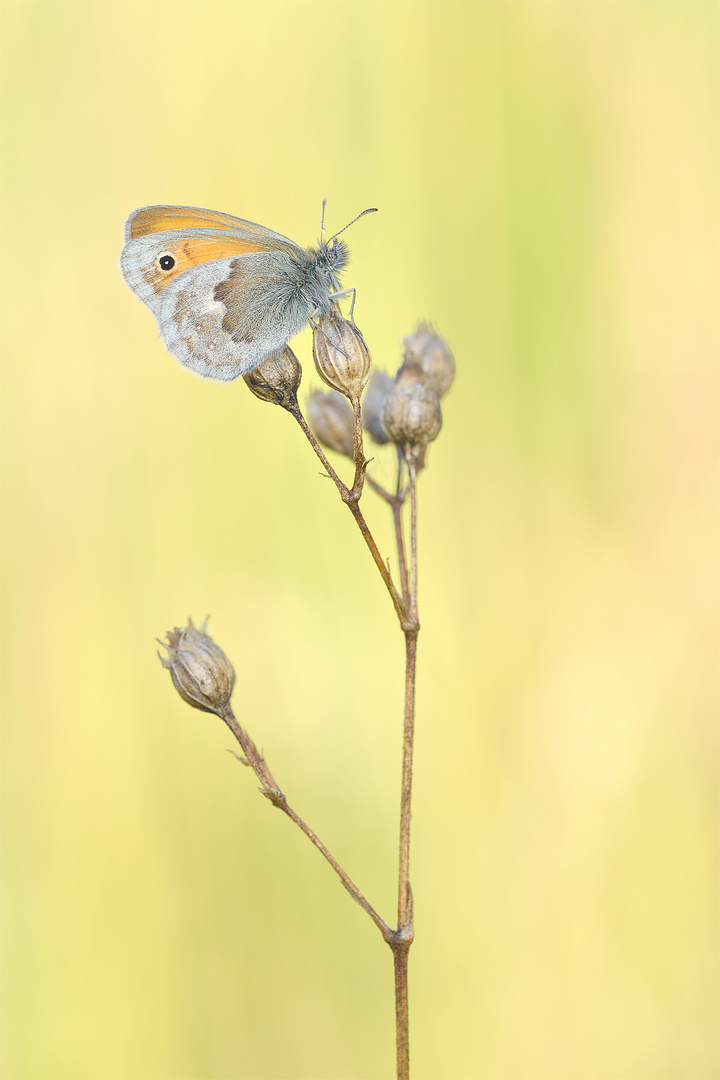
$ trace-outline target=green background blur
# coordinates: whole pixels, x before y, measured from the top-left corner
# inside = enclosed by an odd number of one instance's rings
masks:
[[[382,1078],[395,1065],[391,957],[376,930],[301,835],[257,793],[255,780],[224,751],[233,743],[220,721],[185,707],[158,663],[153,639],[191,615],[204,618],[238,669],[235,707],[287,794],[389,921],[395,904],[403,648],[392,609],[357,533],[291,418],[235,385],[201,383],[165,354],[150,315],[123,284],[117,266],[125,218],[136,206],[165,202],[204,206],[248,217],[310,246],[317,238],[323,197],[331,231],[370,205],[381,209],[348,232],[357,319],[382,370],[396,369],[402,336],[428,317],[452,344],[459,370],[421,488],[421,642],[412,871],[418,936],[411,955],[412,1073],[420,1078],[704,1078],[717,1076],[716,540],[718,4],[714,3],[192,3],[10,2],[2,4],[4,336],[4,1076],[8,1078]],[[365,509],[388,556],[393,547],[384,509],[368,492]],[[294,343],[306,370],[303,390],[316,386],[306,335]],[[387,456],[377,453],[376,476],[390,477]]]

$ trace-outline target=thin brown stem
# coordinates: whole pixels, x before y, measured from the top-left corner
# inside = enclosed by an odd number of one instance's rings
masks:
[[[398,929],[394,941],[390,942],[394,957],[395,973],[397,1071],[398,1080],[409,1080],[409,1035],[407,962],[409,949],[414,937],[412,890],[410,884],[409,868],[415,705],[418,616],[417,587],[417,474],[414,462],[408,464],[411,512],[410,529],[410,545],[411,549],[408,612],[410,626],[405,629],[406,655],[403,743],[398,874]]]
[[[365,480],[372,489],[385,501],[389,504],[392,510],[399,570],[404,604],[407,612],[409,605],[409,589],[407,565],[404,537],[402,523],[402,510],[407,494],[407,489],[401,491],[401,481],[402,459],[399,459],[398,466],[397,493],[392,495],[369,475],[365,475]]]
[[[402,501],[396,498],[391,500],[392,506],[393,520],[394,524],[400,576],[403,598],[406,610],[409,610],[410,604],[410,597],[407,564],[405,552],[405,547],[402,524]]]
[[[417,472],[415,463],[411,461],[408,466],[411,513],[410,530],[411,562],[411,580],[409,614],[413,622],[417,623],[418,617],[417,577],[418,573],[417,542]]]
[[[388,925],[374,909],[357,886],[353,882],[349,876],[318,837],[290,806],[285,802],[274,802],[305,834],[321,853],[337,873],[346,889],[362,908],[367,912],[386,940],[393,932]]]
[[[408,916],[410,895],[409,872],[409,862],[414,729],[418,615],[417,580],[417,475],[414,464],[409,463],[409,485],[411,510],[410,531],[410,544],[411,548],[409,616],[414,624],[414,630],[406,629],[406,659],[403,743],[400,828],[398,895],[398,927],[401,931],[405,927]]]
[[[290,807],[284,794],[275,780],[264,759],[257,749],[253,741],[240,725],[229,706],[221,716],[242,747],[245,757],[239,759],[251,767],[261,781],[261,793],[294,822],[320,852],[337,874],[345,888],[369,916],[380,930],[385,940],[389,940],[394,933],[386,922],[382,919],[332,854],[314,832],[294,810]]]
[[[409,1024],[407,982],[407,969],[409,944],[399,944],[393,950],[393,956],[395,976],[396,1032],[396,1048],[397,1076],[398,1080],[409,1080]]]
[[[343,501],[349,508],[362,534],[391,597],[403,631],[408,621],[404,603],[393,582],[388,568],[381,555],[370,530],[358,505],[358,498],[344,483],[332,467],[320,445],[308,425],[296,401],[288,410],[295,418],[330,477],[334,481]]]
[[[348,496],[350,491],[333,468],[323,450],[306,421],[297,401],[296,397],[285,407],[295,418],[330,477],[335,484],[344,501]]]
[[[364,454],[362,420],[360,396],[351,402],[354,416],[354,430],[353,441],[355,468],[355,474],[353,482],[352,494],[357,501],[361,497],[365,472],[368,463],[365,459]]]
[[[355,476],[352,490],[340,480],[306,422],[296,401],[288,410],[293,414],[353,515],[389,591],[405,636],[406,650],[399,852],[398,867],[398,924],[395,932],[388,927],[314,834],[290,808],[278,788],[263,792],[301,828],[334,868],[353,897],[366,910],[383,934],[393,953],[395,977],[397,1080],[409,1080],[408,952],[414,937],[413,905],[409,868],[415,707],[418,618],[417,505],[417,469],[415,460],[408,461],[408,488],[401,492],[402,460],[399,455],[397,494],[392,496],[368,477],[368,482],[390,505],[392,509],[403,597],[399,595],[358,505],[367,464],[364,458],[359,400],[353,404],[355,422],[354,443]],[[408,490],[410,495],[410,564],[408,568],[402,522],[402,510]]]
[[[402,508],[405,503],[408,492],[408,487],[402,488],[404,458],[398,446],[397,451],[397,470],[396,493],[393,504],[393,511],[402,588],[405,605],[408,610],[410,606],[410,592],[408,580],[407,564],[401,514]],[[417,611],[414,619],[417,621]]]
[[[406,663],[404,720],[400,820],[400,833],[398,871],[398,930],[404,930],[411,915],[409,867],[412,783],[414,736],[415,684],[416,668],[417,634],[412,632],[406,632]]]

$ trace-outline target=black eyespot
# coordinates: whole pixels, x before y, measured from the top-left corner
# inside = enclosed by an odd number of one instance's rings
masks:
[[[166,253],[159,256],[158,263],[161,270],[168,271],[172,269],[175,265],[176,259],[171,255]]]

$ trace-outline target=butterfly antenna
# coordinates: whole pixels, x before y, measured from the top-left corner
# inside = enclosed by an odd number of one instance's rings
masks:
[[[349,228],[353,224],[361,218],[366,215],[373,212],[377,212],[378,208],[368,208],[354,218],[345,226],[331,237],[328,239],[328,244],[334,239]]]
[[[320,240],[321,245],[324,232],[324,223],[326,204],[327,200],[323,198],[322,206],[321,225]]]

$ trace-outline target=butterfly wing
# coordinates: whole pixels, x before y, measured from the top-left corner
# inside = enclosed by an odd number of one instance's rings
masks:
[[[167,349],[183,364],[202,376],[229,381],[249,372],[266,356],[280,348],[309,321],[307,305],[294,293],[292,278],[293,265],[284,252],[257,252],[197,265],[178,275],[164,292],[157,316],[158,329]]]
[[[138,209],[129,216],[125,225],[125,243],[120,262],[122,274],[130,288],[157,315],[164,290],[180,274],[195,266],[244,254],[279,250],[291,256],[302,256],[302,249],[291,240],[262,226],[232,216],[198,208],[175,206],[151,206]],[[160,262],[162,256],[169,256],[173,264],[170,269],[164,269]]]
[[[243,233],[254,236],[268,243],[279,242],[294,249],[298,246],[291,240],[261,225],[223,213],[201,208],[165,205],[155,205],[140,208],[131,213],[125,222],[125,241],[154,233],[201,228]]]
[[[138,209],[126,221],[125,234],[126,242],[121,257],[121,270],[128,285],[153,313],[165,345],[183,364],[202,375],[229,380],[254,368],[264,356],[278,348],[307,321],[307,309],[293,296],[297,262],[305,253],[290,239],[254,223],[217,212],[187,207],[157,206]]]

